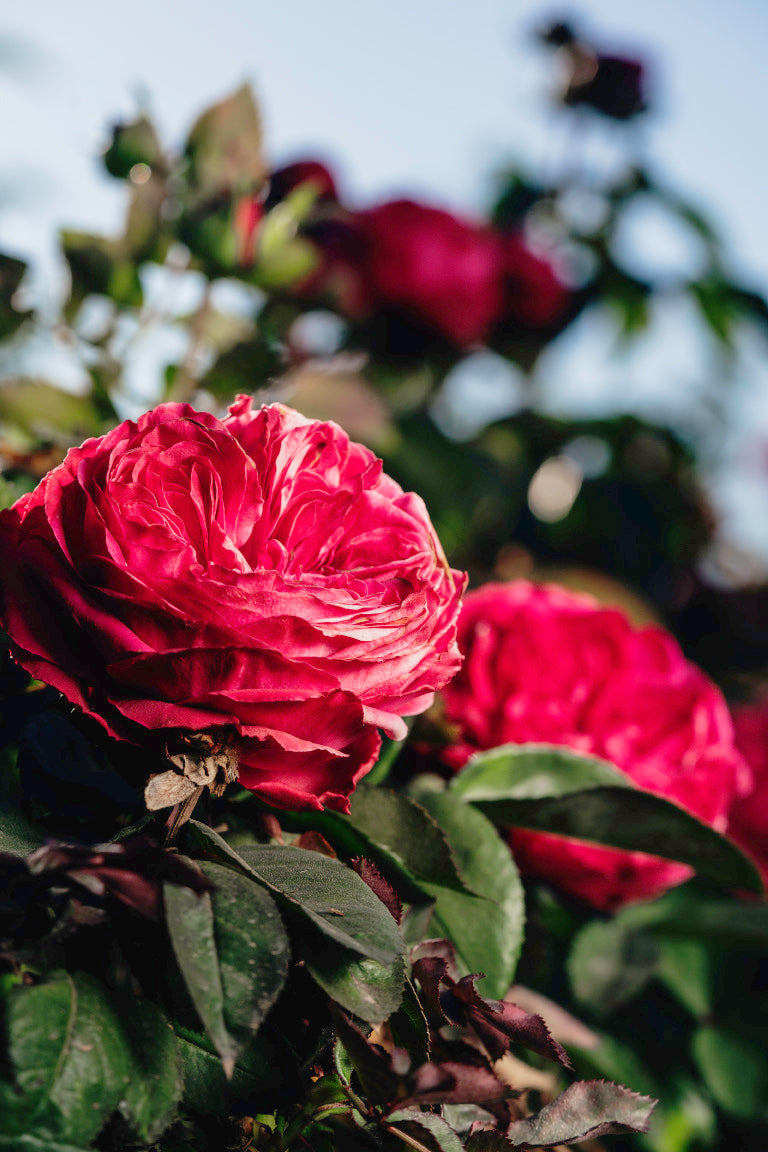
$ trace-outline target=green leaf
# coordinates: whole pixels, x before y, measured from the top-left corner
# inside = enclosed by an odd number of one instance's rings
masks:
[[[768,1061],[763,1047],[725,1027],[707,1026],[697,1029],[692,1038],[692,1055],[700,1073],[716,1102],[724,1111],[746,1119],[755,1119],[768,1116]]]
[[[475,754],[449,785],[449,791],[468,802],[481,803],[492,801],[529,801],[568,795],[586,788],[603,786],[633,789],[632,781],[609,762],[598,758],[579,754],[566,747],[542,744],[510,744]]]
[[[184,1084],[183,1101],[185,1107],[196,1114],[218,1116],[244,1111],[246,1107],[273,1107],[275,1096],[283,1086],[284,1073],[281,1064],[263,1032],[254,1038],[240,1057],[231,1079],[226,1078],[219,1058],[205,1036],[184,1028],[177,1028],[176,1032]]]
[[[712,1012],[714,976],[721,951],[719,947],[714,948],[709,942],[694,938],[655,935],[658,954],[657,976],[694,1017],[707,1017]]]
[[[388,789],[363,787],[357,789],[351,798],[350,822],[363,834],[377,851],[377,859],[383,854],[391,861],[395,871],[399,869],[410,879],[418,883],[428,882],[464,893],[471,891],[457,868],[455,856],[443,830],[422,803]]]
[[[423,1009],[410,980],[406,979],[403,990],[402,1001],[398,1008],[390,1017],[388,1022],[394,1046],[407,1049],[414,1067],[424,1064],[429,1060],[430,1044],[428,1023]]]
[[[476,896],[432,885],[427,888],[435,900],[434,919],[436,934],[451,939],[469,972],[483,972],[486,976],[477,986],[482,993],[493,998],[503,998],[511,985],[524,936],[525,914],[523,887],[509,848],[501,839],[490,821],[478,811],[448,793],[421,792],[418,799],[435,818],[445,833],[465,879]]]
[[[327,940],[304,934],[296,943],[296,953],[314,980],[336,1003],[367,1023],[378,1024],[396,1011],[401,1004],[405,979],[405,967],[403,958],[399,956],[385,965],[338,946]]]
[[[10,805],[0,804],[0,851],[22,857],[27,855],[43,844],[45,840],[45,833],[37,831],[26,819],[17,808]]]
[[[262,130],[260,116],[252,90],[249,85],[243,85],[230,96],[207,109],[194,124],[187,139],[185,151],[188,162],[188,181],[196,203],[214,198],[223,193],[251,191],[262,183],[267,173],[262,147]]]
[[[102,986],[90,976],[63,973],[33,987],[15,986],[8,994],[6,1002],[6,1031],[10,1081],[0,1081],[0,1134],[6,1141],[27,1135],[86,1146],[94,1138],[121,1101],[129,1085],[132,1070],[130,1053],[124,1032]]]
[[[131,1048],[132,1066],[128,1088],[118,1108],[133,1133],[141,1140],[150,1143],[157,1139],[173,1119],[181,1096],[182,1082],[180,1059],[176,1037],[167,1019],[157,1006],[148,1002],[134,1000],[122,1010],[120,1018]]]
[[[226,1071],[230,1076],[240,1049],[235,1039],[229,1034],[224,1015],[224,995],[216,943],[212,899],[208,892],[197,894],[190,889],[168,883],[164,887],[165,918],[173,948],[185,984],[207,1034],[219,1053]]]
[[[496,824],[525,827],[627,850],[644,852],[690,865],[700,873],[721,884],[762,892],[762,884],[756,866],[730,841],[675,804],[634,787],[630,779],[602,760],[581,756],[569,750],[543,745],[512,745],[475,756],[453,781],[450,791],[481,808]]]
[[[350,950],[390,967],[405,949],[397,925],[383,904],[354,872],[339,862],[321,854],[298,848],[273,845],[244,846],[236,853],[215,832],[195,821],[189,821],[190,835],[205,852],[230,867],[238,869],[267,887],[276,897],[286,912],[318,929],[325,935]]]
[[[215,885],[212,898],[215,930],[223,986],[225,1019],[232,1034],[247,1036],[257,1031],[280,992],[285,981],[290,955],[288,939],[279,911],[270,895],[253,882],[228,868],[208,862],[201,865],[203,872]]]
[[[90,294],[107,295],[119,305],[127,307],[140,307],[143,298],[142,289],[137,269],[117,242],[109,238],[95,234],[64,230],[60,234],[61,246],[70,271],[70,297],[66,310],[67,319],[73,320],[82,301]]]
[[[654,939],[647,934],[627,930],[624,924],[618,916],[615,920],[595,920],[585,926],[575,937],[567,963],[571,986],[578,1001],[589,1006],[598,1014],[610,1013],[621,1004],[637,995],[657,973],[660,957],[659,949]]]
[[[463,1145],[456,1132],[440,1116],[413,1108],[406,1108],[390,1114],[386,1126],[391,1133],[402,1132],[410,1136],[424,1148],[434,1152],[463,1152]]]
[[[443,831],[421,803],[388,789],[360,786],[352,796],[350,816],[327,811],[320,813],[292,813],[285,822],[287,827],[320,831],[333,846],[349,856],[361,856],[374,861],[384,876],[404,898],[420,902],[429,892],[429,883],[466,893],[471,892],[457,868],[455,857]]]
[[[109,174],[120,179],[126,179],[135,165],[142,163],[152,167],[162,159],[161,145],[155,128],[150,119],[143,113],[135,121],[115,124],[112,129],[112,140],[103,155],[104,166]]]
[[[276,904],[263,889],[245,876],[217,864],[204,863],[201,870],[216,885],[213,893],[196,894],[187,888],[166,883],[164,890],[167,922],[176,958],[193,1002],[207,1033],[221,1056],[225,1071],[231,1074],[235,1062],[253,1033],[257,1030],[280,992],[286,976],[289,953],[287,937]]]
[[[28,311],[20,311],[14,307],[13,298],[22,280],[27,268],[27,264],[19,259],[0,253],[0,339],[5,339],[13,334],[16,330],[32,313]]]

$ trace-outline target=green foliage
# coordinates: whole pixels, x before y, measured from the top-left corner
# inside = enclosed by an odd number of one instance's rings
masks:
[[[243,85],[231,96],[210,107],[195,122],[188,135],[184,151],[188,166],[187,173],[189,187],[195,204],[213,200],[223,193],[243,193],[259,187],[267,174],[263,155],[261,120],[250,86]]]
[[[458,871],[455,856],[443,830],[420,802],[403,794],[386,789],[362,785],[352,796],[349,817],[328,811],[318,815],[291,814],[286,821],[291,827],[316,828],[340,851],[351,857],[358,856],[372,859],[384,875],[405,895],[411,895],[416,899],[431,892],[430,884],[467,893],[468,888]]]
[[[197,1115],[214,1116],[243,1113],[251,1106],[267,1110],[283,1086],[284,1072],[269,1041],[262,1034],[253,1039],[239,1058],[231,1077],[227,1077],[222,1067],[221,1059],[205,1036],[177,1025],[176,1033],[179,1056],[183,1075],[183,1106]]]
[[[102,986],[91,977],[58,972],[47,981],[32,987],[13,987],[5,997],[8,1071],[0,1083],[0,1130],[7,1141],[26,1135],[86,1147],[118,1106],[139,1069],[132,1058],[130,1042]],[[138,1089],[133,1087],[129,1109],[133,1117],[140,1113]]]
[[[418,790],[419,799],[438,822],[445,833],[471,892],[461,892],[433,883],[426,888],[435,901],[433,917],[426,931],[437,936],[445,936],[454,943],[467,971],[484,973],[481,990],[490,997],[503,997],[512,983],[524,935],[525,911],[522,884],[509,850],[485,816],[448,793]]]
[[[187,888],[166,883],[164,890],[166,916],[174,951],[188,990],[207,1033],[220,1055],[225,1068],[230,1074],[238,1057],[261,1024],[283,986],[288,965],[288,942],[279,912],[270,896],[249,878],[216,864],[205,863],[202,870],[215,886],[212,893],[195,893]]]
[[[711,1092],[714,1099],[725,1111],[746,1118],[765,1118],[768,1113],[768,1061],[764,1047],[727,1028],[716,1026],[701,1026],[692,1036],[692,1055],[705,1083]]]

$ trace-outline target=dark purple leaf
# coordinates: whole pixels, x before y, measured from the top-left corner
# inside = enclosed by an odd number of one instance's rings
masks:
[[[76,885],[81,899],[85,898],[83,891],[99,901],[112,896],[135,911],[152,919],[159,919],[161,910],[161,883],[166,882],[190,888],[196,892],[209,891],[213,886],[197,868],[193,868],[173,851],[162,847],[148,836],[135,836],[121,842],[92,846],[75,845],[55,842],[44,845],[27,857],[26,864],[32,875]]]
[[[509,1048],[511,1042],[518,1043],[570,1069],[570,1061],[564,1049],[551,1035],[543,1019],[511,1003],[486,999],[480,996],[474,985],[477,975],[466,976],[457,981],[448,974],[448,961],[438,955],[427,955],[414,960],[413,975],[419,982],[428,1013],[439,1026],[441,1019],[459,1027],[471,1027],[485,1046],[492,1060],[499,1059]]]
[[[399,925],[402,921],[403,912],[401,900],[392,886],[386,881],[372,861],[358,856],[350,862],[353,869],[382,902]]]

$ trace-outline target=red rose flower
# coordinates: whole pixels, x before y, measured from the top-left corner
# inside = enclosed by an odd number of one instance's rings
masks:
[[[362,242],[359,271],[371,310],[393,310],[439,334],[460,348],[479,343],[486,338],[503,309],[502,256],[497,236],[491,230],[465,222],[444,211],[407,200],[400,200],[384,204],[357,216],[354,224]]]
[[[729,815],[729,834],[753,859],[761,871],[764,881],[768,886],[768,700],[755,704],[745,704],[734,708],[732,714],[737,746],[752,771],[753,783],[748,795],[736,798]]]
[[[384,475],[379,461],[332,423],[311,422],[279,404],[252,412],[250,398],[239,397],[224,421],[185,405],[167,404],[75,449],[36,489],[0,515],[0,605],[15,657],[32,675],[52,685],[118,738],[144,744],[154,735],[225,728],[238,733],[240,782],[271,803],[288,808],[347,808],[347,796],[377,757],[380,728],[397,737],[405,734],[401,716],[421,712],[459,665],[455,634],[463,576],[449,569],[421,500]]]
[[[724,830],[732,800],[748,783],[748,769],[735,747],[729,711],[718,689],[684,657],[674,638],[658,628],[635,629],[619,611],[600,606],[596,601],[555,586],[541,586],[519,581],[508,584],[489,584],[466,596],[459,623],[459,645],[466,659],[460,674],[443,690],[447,719],[460,726],[461,742],[444,755],[458,769],[474,751],[511,743],[535,742],[561,745],[611,761],[640,787],[676,802],[716,829]],[[600,908],[610,909],[630,901],[653,897],[690,876],[689,867],[641,854],[612,849],[522,829],[512,829],[509,836],[516,860],[524,870],[542,876]]]

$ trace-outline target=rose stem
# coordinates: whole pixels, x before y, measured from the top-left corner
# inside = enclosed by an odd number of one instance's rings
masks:
[[[193,793],[183,801],[173,807],[166,823],[166,835],[165,840],[166,844],[171,844],[181,827],[189,820],[204,789],[203,785],[197,787]]]

